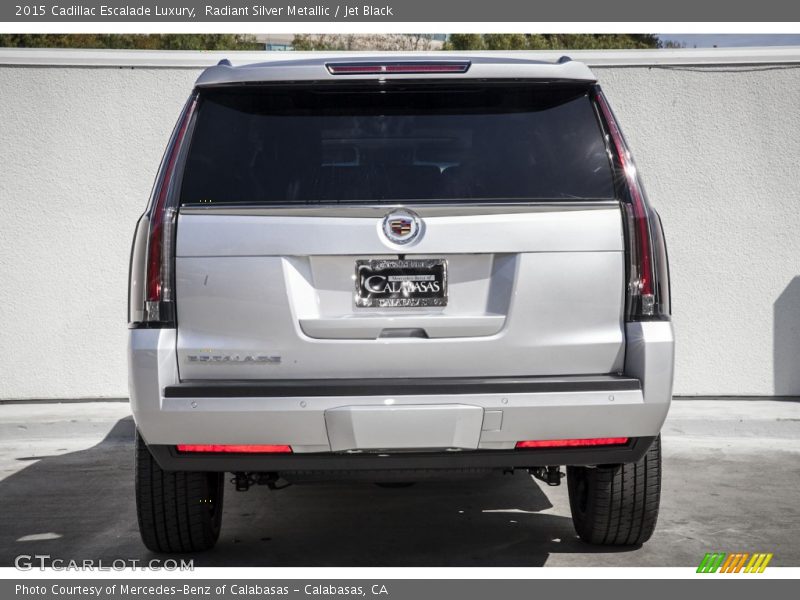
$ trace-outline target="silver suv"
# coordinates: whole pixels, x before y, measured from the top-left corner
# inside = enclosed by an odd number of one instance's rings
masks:
[[[667,257],[660,219],[648,202],[617,121],[589,68],[572,60],[437,55],[342,58],[341,54],[234,67],[226,60],[200,75],[169,142],[148,207],[136,226],[130,268],[129,313],[130,396],[137,428],[136,493],[141,534],[148,549],[167,553],[212,548],[220,532],[225,472],[232,473],[236,489],[322,479],[401,484],[431,477],[520,469],[549,484],[559,485],[564,465],[575,529],[586,542],[611,545],[641,544],[652,535],[658,513],[661,460],[659,434],[671,400],[673,349]]]

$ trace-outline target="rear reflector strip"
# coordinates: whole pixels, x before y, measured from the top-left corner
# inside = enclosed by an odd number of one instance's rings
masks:
[[[325,66],[332,75],[375,74],[412,74],[435,73],[466,73],[470,66],[470,61],[460,61],[458,62],[435,62],[373,63],[362,62],[354,63],[329,63]]]
[[[616,438],[602,438],[580,439],[548,440],[537,440],[519,441],[516,445],[516,449],[539,448],[574,447],[599,446],[614,446],[627,444],[629,438],[625,437],[618,437]]]
[[[292,448],[288,445],[224,445],[209,444],[205,445],[177,445],[178,452],[195,453],[256,453],[263,454],[292,453]]]

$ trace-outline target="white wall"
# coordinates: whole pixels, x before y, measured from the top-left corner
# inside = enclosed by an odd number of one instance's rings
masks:
[[[677,394],[766,395],[800,395],[800,111],[800,50],[575,53],[593,66],[621,121],[638,160],[651,201],[661,212],[669,243],[678,344],[675,390]],[[3,50],[0,59],[0,398],[126,397],[125,355],[127,266],[132,228],[146,201],[167,138],[201,64],[215,63],[217,54],[20,51]],[[253,53],[233,62],[253,61]]]

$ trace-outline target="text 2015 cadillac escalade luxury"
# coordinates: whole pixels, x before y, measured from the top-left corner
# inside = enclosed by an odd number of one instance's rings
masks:
[[[136,226],[130,267],[129,364],[131,402],[137,428],[136,492],[140,530],[147,548],[167,552],[196,551],[213,547],[220,531],[225,473],[232,473],[237,490],[253,484],[318,480],[412,482],[422,478],[521,469],[550,484],[558,484],[565,466],[574,525],[581,539],[594,544],[641,544],[651,536],[658,514],[661,460],[659,434],[672,397],[673,339],[666,249],[659,216],[649,205],[617,121],[589,68],[566,58],[552,62],[517,57],[380,55],[350,59],[323,56],[236,67],[225,61],[200,75],[169,142],[147,209]]]

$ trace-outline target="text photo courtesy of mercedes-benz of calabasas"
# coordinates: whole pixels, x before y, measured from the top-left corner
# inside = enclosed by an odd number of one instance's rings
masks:
[[[135,478],[139,525],[145,546],[157,552],[197,551],[213,547],[220,533],[225,473],[232,473],[236,488],[317,480],[400,482],[522,469],[553,486],[560,483],[564,466],[575,530],[586,543],[610,545],[640,545],[651,536],[657,519],[661,479],[660,431],[671,401],[674,348],[666,245],[659,216],[648,202],[617,120],[592,72],[578,61],[463,55],[444,60],[380,55],[350,59],[325,54],[238,67],[225,61],[202,72],[183,110],[164,156],[151,199],[136,228],[131,256],[129,302],[129,380],[137,433]]]

